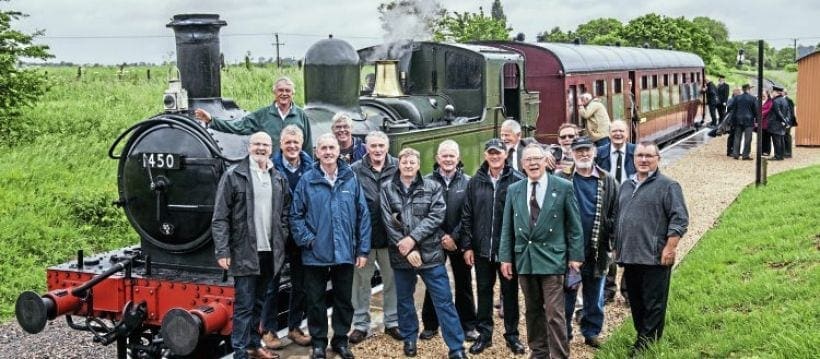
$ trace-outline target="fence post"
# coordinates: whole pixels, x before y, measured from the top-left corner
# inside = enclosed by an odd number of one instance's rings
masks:
[[[147,76],[147,80],[150,81],[151,79],[151,71],[149,67],[146,71]]]

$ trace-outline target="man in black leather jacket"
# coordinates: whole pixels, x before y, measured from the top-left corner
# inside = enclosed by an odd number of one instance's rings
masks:
[[[418,276],[422,278],[435,306],[442,329],[443,337],[449,349],[448,358],[466,358],[463,348],[464,335],[454,306],[447,273],[444,263],[445,257],[440,239],[442,234],[440,227],[446,214],[446,207],[441,186],[434,181],[423,179],[419,173],[420,163],[420,153],[412,148],[405,148],[398,154],[399,170],[390,182],[383,184],[381,195],[381,216],[388,236],[390,257],[396,285],[399,320],[399,330],[404,340],[404,354],[411,357],[417,355],[418,320],[414,303],[414,294]]]
[[[791,111],[787,101],[783,96],[783,88],[778,86],[773,86],[773,104],[767,119],[767,131],[771,134],[774,146],[774,156],[773,160],[784,160],[785,150],[784,138],[787,132],[790,131],[791,121],[789,117]]]
[[[519,320],[518,285],[517,273],[509,280],[501,275],[498,254],[503,213],[507,190],[510,185],[525,177],[505,163],[507,153],[503,142],[498,139],[492,139],[485,144],[485,161],[468,184],[461,226],[461,246],[464,251],[465,263],[469,266],[475,265],[477,289],[477,329],[480,335],[479,339],[470,347],[470,353],[479,354],[492,345],[493,320],[492,313],[494,284],[499,276],[504,317],[505,337],[508,347],[516,354],[523,354],[525,349],[519,338],[518,324]]]

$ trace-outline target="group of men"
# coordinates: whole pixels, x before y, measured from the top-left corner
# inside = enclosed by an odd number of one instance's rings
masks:
[[[777,161],[792,157],[792,141],[791,128],[797,126],[794,104],[782,86],[774,85],[764,92],[764,98],[759,100],[750,93],[751,86],[747,84],[732,91],[732,97],[729,97],[729,86],[722,75],[718,75],[719,83],[716,87],[712,81],[707,81],[702,90],[706,97],[713,126],[728,134],[726,155],[735,159],[751,160],[751,144],[753,133],[757,126],[762,126],[763,134],[761,138],[762,144],[762,156],[769,156],[773,154],[771,160]],[[757,115],[760,107],[761,115]]]
[[[355,358],[350,346],[370,336],[370,284],[377,265],[383,284],[384,333],[403,343],[403,353],[410,358],[418,355],[417,340],[432,339],[440,330],[450,358],[465,358],[464,341],[472,341],[469,352],[477,355],[492,346],[494,285],[499,280],[506,345],[513,355],[527,351],[519,336],[518,287],[523,291],[528,344],[532,358],[568,358],[577,285],[567,280],[579,276],[584,306],[581,330],[587,344],[597,348],[602,327],[605,279],[614,258],[625,267],[624,276],[638,336],[634,345],[638,351],[662,335],[670,272],[678,239],[686,232],[688,219],[680,185],[658,172],[659,150],[653,143],[628,144],[628,127],[622,120],[606,124],[607,134],[593,141],[572,125],[561,126],[558,140],[568,155],[557,160],[539,143],[523,144],[520,125],[511,119],[501,124],[500,137],[484,144],[484,162],[472,177],[462,171],[459,144],[447,139],[438,145],[433,172],[422,177],[420,152],[404,147],[395,158],[389,154],[389,138],[380,131],[369,132],[362,143],[351,136],[351,116],[336,114],[329,133],[318,136],[314,145],[310,143],[310,124],[303,112],[292,103],[293,83],[286,78],[274,83],[274,104],[235,121],[225,121],[197,108],[196,116],[216,129],[251,135],[247,159],[227,170],[219,183],[212,223],[217,263],[234,277],[235,295],[232,341],[235,358],[277,358],[281,343],[276,336],[276,291],[287,252],[292,289],[289,307],[289,338],[298,345],[312,346],[311,358],[327,358],[327,345],[342,358]],[[426,285],[421,331],[413,297],[419,276]],[[327,281],[331,282],[333,336],[328,342]],[[453,297],[445,261],[450,260],[456,291]],[[309,336],[298,328],[306,312]],[[472,268],[477,288],[473,297]]]

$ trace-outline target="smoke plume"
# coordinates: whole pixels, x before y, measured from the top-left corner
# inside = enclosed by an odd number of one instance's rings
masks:
[[[435,28],[443,16],[445,9],[435,0],[399,0],[384,4],[379,7],[381,26],[385,32],[383,36],[383,44],[376,49],[368,59],[370,61],[381,59],[397,59],[410,49],[410,44],[414,41],[426,41],[432,39]]]

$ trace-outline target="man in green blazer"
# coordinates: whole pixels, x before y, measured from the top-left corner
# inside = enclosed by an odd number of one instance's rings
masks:
[[[523,150],[522,159],[528,178],[509,186],[503,217],[499,255],[502,275],[509,278],[513,274],[513,262],[519,277],[519,283],[524,294],[526,308],[525,315],[529,346],[532,352],[531,358],[569,358],[569,346],[566,328],[564,288],[564,278],[569,266],[578,272],[584,259],[583,246],[583,233],[579,208],[570,182],[546,173],[546,152],[539,144],[530,144]]]

